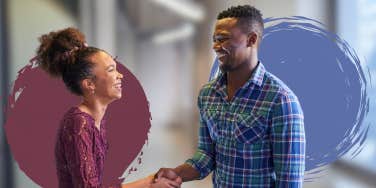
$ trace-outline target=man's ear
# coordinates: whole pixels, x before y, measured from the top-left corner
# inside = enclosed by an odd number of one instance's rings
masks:
[[[258,37],[259,37],[257,33],[253,31],[249,33],[247,37],[247,47],[251,47],[255,45],[257,45]]]

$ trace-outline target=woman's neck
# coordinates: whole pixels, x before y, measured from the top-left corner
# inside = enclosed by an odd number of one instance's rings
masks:
[[[99,129],[100,127],[100,123],[106,111],[107,105],[108,104],[103,104],[98,101],[92,100],[83,99],[82,103],[78,106],[79,109],[84,112],[89,114],[90,115],[94,118],[96,127]]]

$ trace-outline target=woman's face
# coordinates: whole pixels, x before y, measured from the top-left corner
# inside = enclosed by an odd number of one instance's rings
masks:
[[[100,100],[108,102],[112,102],[113,100],[120,99],[122,95],[122,81],[123,75],[117,71],[117,65],[113,58],[105,52],[101,51],[91,57],[93,63],[95,64],[92,70],[95,77],[93,80],[94,86],[94,95],[100,99]]]

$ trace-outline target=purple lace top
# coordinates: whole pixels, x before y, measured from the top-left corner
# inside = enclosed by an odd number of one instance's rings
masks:
[[[62,120],[58,131],[55,149],[55,155],[59,185],[60,188],[93,188],[102,187],[102,179],[105,156],[108,149],[108,144],[106,139],[105,126],[104,120],[101,121],[100,130],[95,127],[95,120],[87,113],[80,111],[78,107],[73,107],[65,114]]]

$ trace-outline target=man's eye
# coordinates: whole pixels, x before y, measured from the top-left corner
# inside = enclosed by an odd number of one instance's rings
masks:
[[[225,37],[223,38],[217,38],[213,39],[213,42],[223,42],[227,40],[229,38]]]

